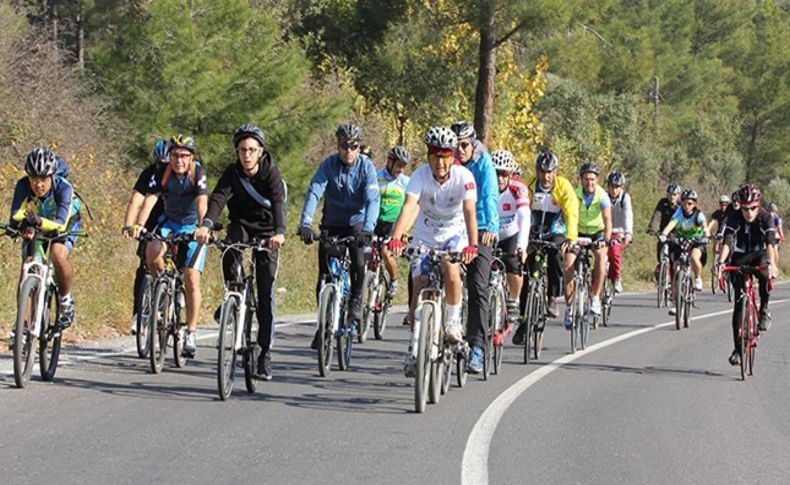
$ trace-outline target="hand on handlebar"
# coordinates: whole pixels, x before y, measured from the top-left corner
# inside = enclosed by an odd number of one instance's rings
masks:
[[[387,243],[386,247],[392,252],[395,257],[400,257],[402,254],[405,247],[405,243],[400,239],[391,239]]]
[[[208,227],[200,226],[194,233],[193,237],[199,244],[204,245],[208,244],[210,241],[210,230]]]
[[[478,254],[478,248],[474,246],[466,246],[462,251],[462,260],[464,264],[470,264]]]
[[[304,244],[311,245],[314,239],[314,234],[311,228],[306,226],[300,226],[297,233],[300,238]]]
[[[658,235],[658,239],[661,243],[665,243],[667,241],[668,237],[664,234],[663,233]]]

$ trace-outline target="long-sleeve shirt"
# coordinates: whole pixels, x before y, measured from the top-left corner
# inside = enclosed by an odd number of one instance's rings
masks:
[[[52,182],[52,186],[47,194],[40,198],[35,197],[30,186],[28,177],[23,177],[17,181],[12,202],[10,226],[17,227],[25,218],[25,214],[29,208],[42,218],[41,231],[67,231],[70,219],[79,212],[79,201],[74,196],[73,188],[69,181],[63,178],[55,176]]]
[[[324,197],[322,227],[353,227],[361,224],[363,231],[373,232],[379,213],[380,196],[376,168],[367,156],[360,154],[352,165],[345,165],[336,154],[328,157],[320,164],[309,184],[300,220],[300,227],[311,227],[319,201]]]
[[[475,140],[474,152],[471,161],[463,166],[471,171],[475,179],[478,192],[476,206],[478,230],[482,231],[491,232],[498,235],[499,231],[499,216],[498,207],[499,193],[496,173],[490,155],[483,144]]]
[[[207,212],[201,225],[211,228],[227,203],[230,221],[239,223],[251,235],[269,237],[275,234],[285,234],[286,226],[286,186],[279,170],[272,160],[269,153],[265,152],[259,161],[259,171],[252,177],[247,177],[238,162],[227,166],[209,198]],[[259,202],[244,186],[248,183],[262,198]]]
[[[633,213],[631,197],[628,193],[622,192],[618,198],[610,198],[612,206],[612,233],[614,234],[633,235]]]

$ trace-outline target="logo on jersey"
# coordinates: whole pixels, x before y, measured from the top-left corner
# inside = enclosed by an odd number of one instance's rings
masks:
[[[510,203],[504,203],[503,206],[503,210],[505,211],[509,211],[513,208],[512,207]]]
[[[470,182],[464,185],[464,189],[468,191],[470,190],[474,190],[475,189],[475,185],[474,182]]]

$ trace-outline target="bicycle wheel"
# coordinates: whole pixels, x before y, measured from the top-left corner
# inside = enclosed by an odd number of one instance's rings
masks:
[[[495,306],[490,310],[496,312],[495,328],[489,339],[493,341],[492,349],[493,353],[492,357],[493,363],[493,372],[495,375],[499,374],[503,356],[503,334],[505,322],[507,318],[507,310],[504,289],[500,284],[496,291]]]
[[[468,352],[466,348],[462,348],[461,350],[457,351],[455,357],[456,373],[456,377],[457,383],[459,388],[463,388],[467,381],[467,368]]]
[[[357,339],[360,344],[365,343],[367,339],[369,330],[372,325],[375,313],[375,304],[377,280],[373,271],[366,271],[363,282],[363,292],[362,296],[363,314],[357,334]]]
[[[732,302],[733,292],[733,291],[729,274],[725,276],[726,286],[726,290],[727,294],[728,302]]]
[[[711,277],[710,286],[712,294],[716,295],[716,291],[718,284],[718,280],[717,280],[715,272],[711,272]],[[719,257],[715,257],[714,261],[719,259],[717,258]]]
[[[441,394],[446,394],[449,389],[450,383],[452,376],[453,358],[451,352],[451,348],[445,344],[441,360],[442,366],[442,377]]]
[[[171,311],[170,304],[170,296],[167,290],[167,286],[165,282],[161,282],[155,286],[153,313],[154,322],[150,338],[151,342],[150,346],[149,359],[152,373],[157,374],[161,373],[166,355],[168,343],[168,323]]]
[[[534,334],[532,346],[533,348],[533,356],[535,360],[538,360],[543,346],[543,338],[546,322],[547,324],[546,305],[547,301],[545,300],[544,289],[541,285],[538,289],[535,295],[535,308],[534,312],[535,318],[532,323]]]
[[[694,298],[695,294],[693,293],[697,290],[694,290],[692,280],[690,278],[686,278],[686,287],[684,291],[685,296],[684,301],[685,308],[683,314],[683,324],[684,328],[688,328],[690,321],[690,314],[692,306],[692,302]]]
[[[340,331],[336,336],[336,340],[338,360],[338,365],[340,370],[349,370],[350,365],[353,341],[353,328],[348,325],[347,310],[341,310],[341,327]]]
[[[41,378],[45,381],[51,381],[54,377],[57,369],[62,342],[60,332],[58,331],[57,324],[60,313],[60,305],[59,300],[56,296],[56,288],[52,287],[46,294],[44,302],[44,308],[42,314],[42,320],[41,333],[39,339],[39,362]]]
[[[590,328],[590,319],[596,319],[592,314],[588,315],[587,299],[588,291],[586,284],[582,292],[582,299],[579,314],[578,330],[579,332],[579,345],[581,350],[585,349],[588,343]]]
[[[416,366],[415,381],[415,411],[422,414],[425,411],[428,395],[430,364],[431,339],[434,322],[434,313],[432,304],[423,304],[420,312],[415,314],[420,315]]]
[[[150,340],[149,336],[152,326],[152,291],[153,281],[151,275],[146,275],[142,283],[141,293],[136,310],[136,347],[139,358],[147,358],[150,350]]]
[[[674,299],[674,303],[676,311],[675,314],[675,324],[676,330],[680,330],[683,318],[684,300],[682,288],[684,276],[684,270],[678,269],[675,275],[675,282],[674,286],[675,290]]]
[[[738,350],[739,351],[741,379],[745,381],[748,374],[748,356],[749,348],[748,341],[749,339],[748,304],[744,304],[743,312],[741,312],[740,333],[741,338]]]
[[[186,366],[188,359],[182,355],[183,347],[185,341],[186,331],[186,309],[175,303],[173,316],[171,322],[171,328],[173,344],[173,352],[175,367],[180,368]],[[182,298],[176,298],[175,302],[184,301],[186,296],[183,287],[179,287],[176,293],[178,295],[180,294]]]
[[[13,362],[15,385],[20,388],[25,388],[31,376],[34,356],[33,343],[34,338],[28,328],[33,326],[32,318],[36,311],[37,297],[40,286],[38,278],[30,277],[25,280],[19,293],[13,347]]]
[[[581,312],[583,311],[583,302],[582,304],[583,292],[581,280],[576,280],[574,287],[573,303],[571,309],[571,322],[570,337],[571,353],[575,353],[579,345],[579,337]]]
[[[321,290],[318,318],[319,345],[317,349],[319,373],[321,377],[326,377],[329,373],[331,369],[331,362],[334,340],[332,333],[332,323],[334,320],[334,300],[336,293],[334,286],[328,286]]]
[[[236,297],[230,296],[223,304],[221,315],[218,339],[217,378],[218,390],[220,399],[224,401],[231,395],[234,383],[236,354],[235,344],[237,327],[237,318],[238,302]]]
[[[244,372],[246,389],[248,393],[254,393],[257,389],[257,381],[255,378],[255,373],[258,363],[258,359],[261,349],[257,344],[258,332],[259,331],[257,323],[253,323],[254,313],[249,305],[245,321],[245,335],[243,342],[245,350],[242,357]]]
[[[391,301],[387,295],[387,290],[389,286],[389,279],[387,271],[381,271],[380,274],[376,294],[378,309],[375,313],[373,321],[374,337],[378,340],[382,340],[386,326],[386,320]]]
[[[601,316],[600,321],[603,327],[608,326],[608,319],[611,309],[613,290],[613,283],[609,278],[605,278],[602,299],[602,303]],[[596,331],[598,327],[597,323],[599,319],[595,319],[595,327]]]

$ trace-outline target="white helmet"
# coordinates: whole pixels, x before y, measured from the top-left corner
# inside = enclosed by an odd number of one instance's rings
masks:
[[[458,144],[458,139],[455,133],[449,128],[445,126],[434,126],[428,130],[424,138],[424,141],[427,146],[432,148],[447,149],[455,149]]]
[[[50,148],[44,147],[36,147],[27,155],[25,165],[25,170],[28,175],[36,177],[48,177],[54,175],[57,169],[58,162],[54,153]]]
[[[512,173],[516,171],[517,165],[512,153],[506,150],[495,150],[491,155],[492,160],[494,167],[496,171],[505,171]]]

